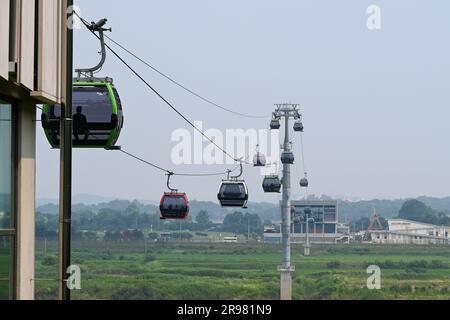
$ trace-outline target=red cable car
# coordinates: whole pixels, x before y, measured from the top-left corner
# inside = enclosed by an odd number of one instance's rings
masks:
[[[189,204],[187,196],[185,193],[167,192],[162,196],[160,203],[160,219],[174,219],[179,220],[186,219],[189,213]]]
[[[164,220],[165,219],[181,220],[186,219],[189,213],[189,204],[187,196],[185,193],[179,193],[178,190],[174,189],[170,187],[170,178],[175,174],[169,171],[167,175],[168,176],[167,183],[170,192],[165,192],[162,197],[160,203],[160,219]]]

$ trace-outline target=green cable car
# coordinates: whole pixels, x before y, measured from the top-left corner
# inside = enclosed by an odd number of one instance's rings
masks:
[[[72,140],[74,148],[103,148],[108,150],[115,149],[121,149],[115,145],[120,135],[124,120],[120,98],[111,78],[100,78],[94,77],[94,74],[100,71],[106,59],[106,52],[104,38],[104,31],[112,31],[103,27],[107,24],[107,19],[102,19],[95,23],[93,21],[89,28],[93,33],[98,32],[101,48],[101,60],[95,67],[84,69],[77,69],[78,76],[73,82],[73,95],[72,100],[73,120],[72,125],[73,129]],[[41,119],[45,134],[50,144],[54,148],[60,148],[60,133],[61,105],[44,105],[42,111]]]
[[[74,148],[95,148],[114,149],[116,143],[119,137],[123,124],[123,114],[121,102],[118,93],[113,84],[112,79],[107,78],[105,79],[92,79],[92,81],[80,82],[74,82],[73,87],[73,132],[72,139]],[[44,105],[41,118],[43,127],[47,138],[50,144],[54,148],[59,148],[60,144],[60,129],[61,105]]]

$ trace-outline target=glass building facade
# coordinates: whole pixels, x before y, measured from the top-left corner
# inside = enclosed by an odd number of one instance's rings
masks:
[[[293,232],[296,233],[302,234],[306,232],[306,220],[305,209],[310,209],[311,211],[309,218],[310,221],[309,226],[309,232],[313,234],[336,234],[337,230],[338,216],[337,203],[332,201],[298,201],[293,203],[292,210]]]
[[[15,121],[13,104],[0,98],[0,300],[10,299],[14,298],[14,278],[15,254],[16,230],[14,209],[15,203],[14,199],[15,193],[14,181],[15,165],[15,150],[13,141],[15,134]]]
[[[308,220],[308,233],[310,238],[310,242],[316,244],[334,244],[339,242],[343,238],[339,228],[339,209],[337,201],[329,200],[303,200],[295,201],[291,201],[291,243],[305,243],[306,239],[307,223]],[[279,227],[277,232],[264,232],[264,243],[281,243],[282,237]]]

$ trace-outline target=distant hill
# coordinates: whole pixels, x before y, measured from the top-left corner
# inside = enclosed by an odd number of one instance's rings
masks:
[[[84,204],[75,204],[71,207],[73,212],[90,212],[97,213],[102,209],[110,209],[122,212],[126,210],[130,205],[135,204],[141,212],[150,213],[157,213],[159,209],[158,205],[144,204],[139,201],[117,200],[108,202],[90,205]],[[244,211],[244,209],[227,209],[221,208],[219,204],[212,202],[196,201],[190,201],[190,214],[194,217],[201,211],[208,211],[212,220],[222,221],[226,215],[235,211]],[[277,206],[273,204],[261,203],[251,203],[245,212],[253,214],[258,214],[261,218],[266,219],[274,220],[278,219],[279,210]],[[38,212],[55,215],[58,214],[59,206],[56,204],[47,204],[36,207]]]
[[[106,203],[118,200],[128,200],[126,199],[120,199],[116,197],[108,197],[95,195],[83,194],[73,195],[72,199],[73,203],[77,204],[94,205],[101,203]],[[36,205],[41,206],[49,204],[58,204],[58,199],[48,198],[41,198],[36,200]],[[144,204],[150,204],[157,205],[159,201],[137,200]]]
[[[338,200],[340,218],[338,219],[342,222],[348,222],[359,219],[365,217],[370,217],[374,209],[374,207],[379,215],[385,218],[393,218],[397,216],[400,209],[405,201],[406,200],[373,200],[352,202],[346,201],[342,201]]]
[[[133,203],[137,204],[138,207],[142,212],[153,213],[157,211],[158,207],[154,205],[145,205],[142,203],[137,201],[121,200],[115,200],[108,202],[88,205],[83,203],[73,204],[72,209],[73,212],[89,212],[98,213],[102,209],[112,209],[118,211],[124,211]],[[43,205],[37,206],[36,211],[41,213],[52,214],[58,214],[59,210],[59,205],[51,203]]]
[[[407,199],[387,200],[376,200],[357,201],[353,202],[352,201],[338,200],[340,217],[340,222],[349,222],[364,217],[369,217],[375,207],[380,216],[387,218],[397,217],[400,209]],[[247,212],[253,214],[257,214],[264,220],[280,220],[279,209],[278,204],[249,202],[248,209],[225,209],[220,207],[218,203],[214,202],[200,201],[190,200],[191,210],[191,214],[194,218],[201,210],[207,211],[210,215],[211,219],[221,221],[229,213],[236,211]],[[73,212],[92,212],[96,213],[105,208],[120,211],[124,211],[133,203],[141,212],[152,213],[158,212],[158,206],[156,202],[148,201],[113,200],[111,201],[92,203],[75,203],[73,206]],[[434,210],[448,214],[450,213],[450,197],[443,198],[423,197],[416,198]],[[36,210],[42,213],[53,214],[58,214],[58,205],[53,203],[39,205]],[[94,197],[89,199],[93,201]]]

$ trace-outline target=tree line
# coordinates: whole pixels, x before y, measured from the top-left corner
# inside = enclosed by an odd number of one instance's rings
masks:
[[[140,207],[134,202],[129,205],[125,210],[117,210],[109,208],[103,208],[96,212],[88,210],[83,210],[72,213],[72,236],[73,240],[96,240],[98,232],[102,232],[105,241],[141,241],[148,237],[155,238],[155,232],[165,231],[169,231],[179,239],[189,239],[189,232],[204,232],[211,231],[228,232],[236,234],[241,234],[262,235],[264,228],[263,222],[257,214],[253,214],[238,212],[234,212],[226,215],[222,223],[214,223],[211,219],[210,215],[207,211],[203,210],[197,213],[195,217],[190,216],[185,220],[178,221],[174,220],[160,220],[160,213],[151,213],[142,211]],[[36,227],[36,237],[39,239],[48,238],[46,239],[58,239],[58,216],[53,214],[49,214],[37,212]]]

